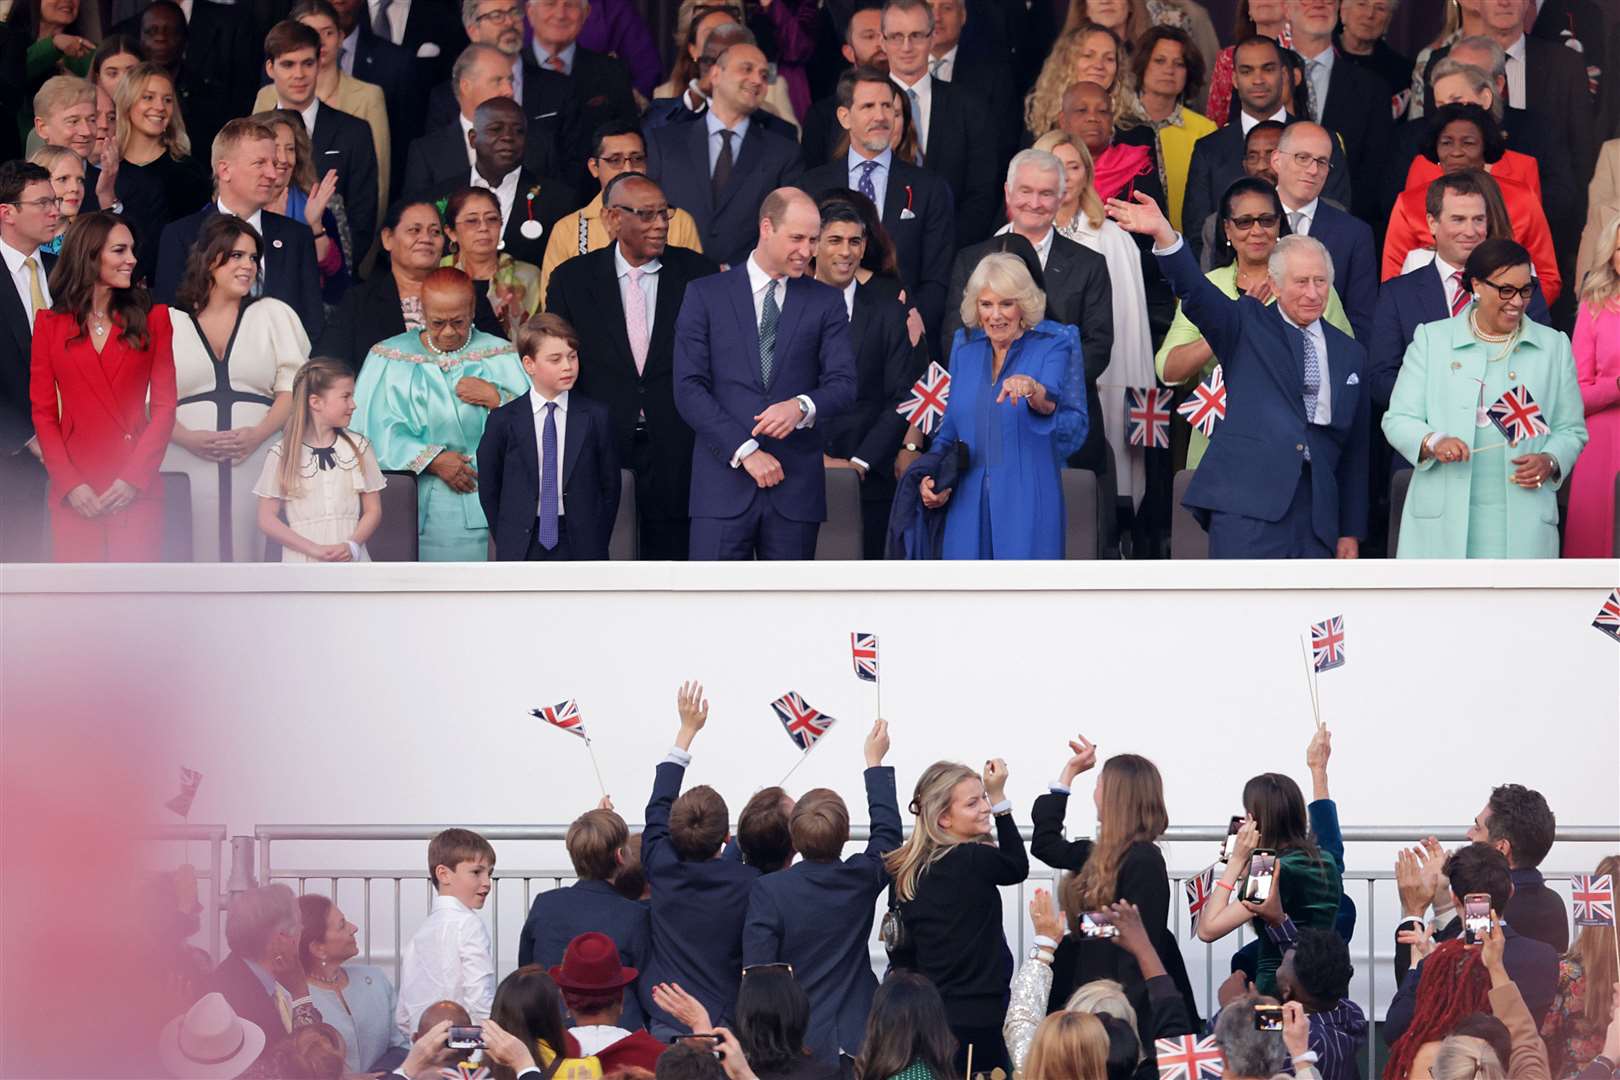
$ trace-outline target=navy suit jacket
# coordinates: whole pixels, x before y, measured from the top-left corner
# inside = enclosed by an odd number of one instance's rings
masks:
[[[614,940],[623,965],[643,971],[649,955],[649,908],[644,902],[627,899],[605,881],[582,880],[569,887],[548,890],[535,897],[519,937],[518,965],[538,964],[548,968],[561,964],[566,947],[575,937],[588,932],[601,932]],[[625,991],[625,1013],[620,1024],[631,1031],[643,1026],[645,1019],[641,979]]]
[[[478,494],[496,546],[498,561],[524,561],[537,521],[536,511],[540,492],[536,421],[531,396],[526,393],[492,411],[477,449]],[[611,417],[607,407],[573,391],[568,394],[567,417],[562,449],[563,473],[561,495],[572,558],[579,560],[605,560],[621,493],[621,479]]]
[[[337,193],[341,195],[347,212],[354,254],[357,260],[370,250],[379,223],[378,188],[378,162],[369,124],[361,118],[321,103],[316,111],[316,121],[311,137],[316,177],[324,177],[328,169],[337,169],[338,179]]]
[[[759,488],[745,468],[731,466],[732,457],[752,436],[754,418],[772,404],[807,394],[815,404],[817,421],[847,412],[856,400],[856,380],[848,317],[841,292],[808,277],[788,278],[781,303],[772,380],[768,387],[761,379],[758,328],[746,262],[726,272],[690,282],[677,319],[674,360],[676,408],[696,434],[689,508],[692,517],[731,518],[746,512],[756,494],[766,497],[783,517],[799,522],[819,522],[827,518],[821,437],[811,428],[797,429],[782,440],[759,437],[759,447],[777,457],[785,479],[773,488]]]
[[[1365,346],[1371,335],[1380,277],[1378,257],[1372,231],[1365,222],[1341,209],[1319,200],[1308,233],[1327,248],[1334,265],[1334,283],[1357,341]]]
[[[264,985],[241,957],[232,952],[220,963],[206,980],[203,988],[204,992],[219,992],[238,1016],[257,1025],[265,1034],[265,1051],[268,1052],[288,1036],[279,1010],[273,997],[265,991]]]
[[[1392,147],[1394,124],[1390,109],[1375,107],[1389,100],[1388,87],[1376,75],[1339,55],[1335,58],[1329,78],[1327,97],[1322,108],[1322,125],[1339,136],[1345,147],[1353,189],[1348,205],[1365,221],[1381,221],[1381,187]]]
[[[711,186],[706,122],[701,116],[690,121],[645,129],[649,176],[660,183],[670,204],[689,211],[701,234],[704,254],[725,266],[740,265],[757,241],[759,208],[772,189],[797,184],[803,172],[797,144],[752,119],[739,148],[734,146],[734,166],[730,180],[717,199]]]
[[[940,340],[956,244],[954,199],[949,186],[934,173],[893,156],[881,213],[882,226],[895,247],[901,282],[911,305],[916,305],[930,339]],[[808,171],[799,186],[816,198],[827,191],[851,188],[847,159],[822,164]]]
[[[1227,512],[1270,522],[1280,521],[1289,508],[1309,449],[1311,465],[1312,517],[1315,534],[1332,550],[1340,537],[1365,537],[1368,514],[1369,392],[1362,386],[1367,350],[1337,329],[1323,323],[1327,349],[1325,380],[1331,388],[1331,424],[1308,423],[1303,402],[1303,333],[1285,321],[1278,306],[1266,306],[1246,296],[1232,301],[1206,279],[1186,244],[1158,260],[1188,316],[1221,359],[1228,389],[1228,412],[1191,483],[1183,504],[1196,510]]]
[[[904,438],[908,423],[895,409],[908,398],[915,382],[925,374],[929,360],[925,341],[913,346],[910,339],[905,306],[898,301],[899,283],[888,277],[877,277],[855,288],[849,334],[855,354],[857,388],[855,405],[844,414],[817,423],[827,455],[838,458],[858,457],[871,467],[860,485],[863,499],[891,501],[894,487],[892,464]]]
[[[28,311],[14,288],[0,288],[0,321],[4,326],[4,334],[12,339],[14,348],[0,351],[0,416],[0,455],[10,455],[20,451],[34,433],[30,393],[32,329]],[[46,252],[37,252],[41,275],[47,278],[56,263],[56,256]]]
[[[264,254],[263,270],[264,294],[282,301],[295,309],[310,341],[319,339],[325,321],[312,232],[305,223],[265,210],[262,215]],[[160,239],[153,291],[157,302],[173,305],[189,254],[204,222],[219,211],[217,202],[210,202],[198,211],[164,226]]]
[[[871,964],[869,942],[877,901],[890,880],[882,859],[885,853],[899,848],[902,839],[893,768],[880,766],[864,771],[871,831],[866,849],[840,862],[799,861],[782,871],[761,877],[753,884],[743,935],[743,964],[790,963],[810,1002],[811,1017],[804,1044],[819,1061],[836,1062],[840,1051],[853,1055],[859,1053],[877,983]]]
[[[702,1003],[714,1024],[724,1025],[732,1018],[741,978],[743,924],[751,889],[761,872],[733,858],[682,859],[672,847],[669,830],[670,809],[680,791],[685,771],[684,766],[667,761],[658,764],[642,837],[642,864],[651,891],[651,959],[641,973],[643,986],[675,981]],[[661,1038],[687,1029],[654,1005],[649,1008],[651,1033]]]
[[[1517,987],[1534,1022],[1539,1028],[1557,992],[1559,981],[1559,954],[1550,944],[1520,934],[1504,920],[1502,924],[1505,938],[1503,960],[1508,976]],[[1407,972],[1387,1011],[1383,1034],[1388,1045],[1392,1046],[1407,1030],[1412,1020],[1425,960]]]

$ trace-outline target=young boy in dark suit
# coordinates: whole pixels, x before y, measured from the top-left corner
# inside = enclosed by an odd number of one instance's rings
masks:
[[[620,497],[621,477],[608,407],[570,392],[579,373],[578,336],[565,319],[546,313],[530,319],[518,332],[516,344],[532,391],[492,411],[478,448],[478,493],[500,561],[558,561],[605,560]]]
[[[729,812],[725,801],[713,788],[702,784],[679,795],[694,738],[707,722],[708,706],[699,683],[683,683],[677,701],[681,722],[674,746],[657,768],[642,837],[642,864],[651,891],[651,959],[641,981],[646,988],[673,981],[702,1003],[715,1025],[728,1024],[734,1011],[742,972],[742,929],[750,890],[761,871],[724,855],[729,829]],[[650,1010],[649,1030],[660,1039],[686,1032],[680,1023],[654,1002]]]

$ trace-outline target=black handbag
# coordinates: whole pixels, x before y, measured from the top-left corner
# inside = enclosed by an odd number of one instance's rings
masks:
[[[890,886],[888,907],[880,922],[879,935],[889,957],[892,966],[911,967],[913,945],[892,886]]]

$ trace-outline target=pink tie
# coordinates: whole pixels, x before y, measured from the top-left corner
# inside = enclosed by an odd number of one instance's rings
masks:
[[[625,312],[627,329],[631,350],[639,376],[644,372],[649,343],[649,336],[644,297],[639,282],[645,273],[641,268],[630,267],[627,272],[629,288],[625,297]]]
[[[1451,280],[1455,284],[1456,290],[1451,306],[1451,314],[1456,317],[1467,305],[1472,297],[1462,286],[1463,271],[1459,270],[1453,273]]]

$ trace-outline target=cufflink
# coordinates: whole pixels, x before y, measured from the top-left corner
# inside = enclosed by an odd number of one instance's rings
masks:
[[[279,239],[273,239],[271,245],[275,249],[281,249],[283,246],[283,241]]]

